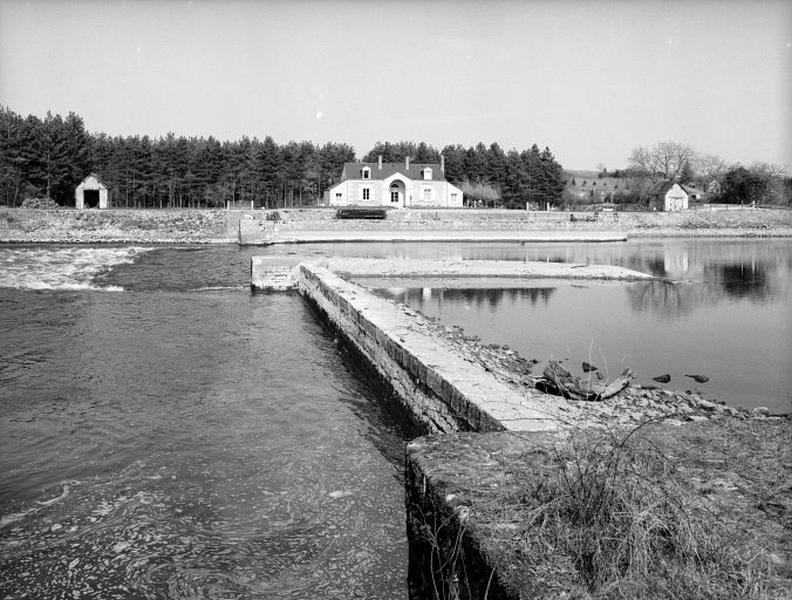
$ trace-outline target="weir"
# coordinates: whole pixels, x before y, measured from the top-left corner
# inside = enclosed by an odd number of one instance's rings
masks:
[[[396,279],[426,277],[472,281],[478,278],[547,278],[639,280],[653,279],[650,275],[615,266],[503,261],[329,259],[301,262],[297,257],[285,262],[282,257],[254,257],[251,261],[251,288],[257,292],[297,290],[322,318],[351,347],[370,370],[374,371],[419,430],[436,435],[416,440],[408,446],[405,473],[410,598],[420,598],[461,597],[519,598],[521,591],[508,577],[515,565],[496,550],[503,540],[491,535],[491,530],[470,527],[466,507],[457,502],[465,496],[446,492],[449,488],[467,489],[495,485],[504,466],[503,457],[512,456],[559,438],[570,425],[570,403],[528,387],[519,391],[498,379],[495,375],[435,335],[422,316],[403,305],[377,296],[351,280],[356,277]],[[451,455],[468,464],[463,470],[446,469]],[[502,431],[494,446],[479,434]],[[501,458],[493,461],[482,454],[483,449]],[[474,437],[457,438],[462,431]]]
[[[790,460],[784,423],[763,427],[760,441],[750,414],[666,389],[626,388],[615,402],[577,402],[539,392],[531,380],[519,384],[511,367],[502,372],[495,363],[475,357],[476,345],[447,334],[448,330],[402,304],[377,296],[354,280],[393,282],[430,279],[445,287],[463,287],[537,278],[647,280],[649,275],[614,266],[506,261],[322,259],[302,262],[293,256],[287,265],[272,257],[252,260],[251,284],[255,291],[297,290],[386,388],[424,435],[407,444],[404,475],[409,597],[413,599],[543,599],[593,596],[602,590],[596,577],[608,577],[607,586],[626,585],[625,597],[639,597],[660,578],[667,597],[691,597],[690,591],[702,585],[713,590],[725,589],[722,573],[738,559],[709,553],[708,548],[740,547],[751,560],[739,558],[745,581],[763,580],[782,597],[789,597],[788,529],[780,517],[758,504],[750,474],[766,472],[773,482]],[[596,411],[611,408],[635,413],[635,420],[626,422]],[[662,416],[648,417],[648,402],[668,408]],[[740,585],[729,582],[730,596],[748,597]],[[689,556],[706,557],[700,566],[692,565]]]

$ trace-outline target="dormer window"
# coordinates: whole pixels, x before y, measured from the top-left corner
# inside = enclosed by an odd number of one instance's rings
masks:
[[[365,179],[370,179],[370,173],[371,171],[369,167],[363,167],[362,172],[362,178]]]
[[[430,168],[424,168],[423,171],[423,179],[426,180],[431,180],[432,178],[432,169]]]

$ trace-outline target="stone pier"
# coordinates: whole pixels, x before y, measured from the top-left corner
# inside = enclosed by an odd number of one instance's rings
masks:
[[[514,532],[502,523],[484,523],[467,518],[473,502],[488,502],[488,490],[502,492],[508,483],[508,461],[525,455],[527,447],[544,447],[565,435],[573,409],[568,402],[530,388],[516,389],[434,334],[422,315],[397,302],[379,297],[354,281],[355,277],[390,280],[427,278],[470,284],[478,279],[525,280],[534,278],[644,280],[653,278],[643,273],[612,266],[504,261],[329,259],[304,261],[292,266],[300,258],[292,257],[286,265],[281,257],[255,257],[251,265],[251,285],[255,292],[296,288],[317,313],[346,342],[389,391],[418,429],[431,434],[408,445],[405,476],[408,539],[410,546],[410,598],[522,598],[525,587],[513,573],[520,566],[506,541]],[[554,582],[565,585],[568,574],[553,574]]]

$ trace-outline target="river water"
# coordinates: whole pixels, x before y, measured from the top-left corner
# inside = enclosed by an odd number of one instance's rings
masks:
[[[5,248],[0,253],[0,598],[397,598],[406,596],[406,548],[401,470],[406,433],[297,296],[253,296],[246,285],[249,255],[232,248]]]
[[[539,375],[550,358],[562,361],[568,369],[582,376],[582,361],[594,364],[609,379],[630,367],[639,384],[698,391],[711,398],[747,408],[762,406],[775,413],[792,413],[792,244],[791,240],[675,239],[633,241],[619,244],[537,245],[502,244],[462,246],[447,255],[461,259],[531,260],[618,265],[653,274],[663,280],[650,282],[610,283],[539,280],[527,283],[488,281],[484,287],[471,280],[465,289],[454,288],[454,282],[368,282],[378,287],[377,292],[480,337],[484,343],[506,345],[538,363],[533,370]],[[668,384],[656,383],[653,377],[670,375]],[[709,381],[699,382],[689,375],[704,375]]]
[[[788,240],[648,240],[620,244],[318,244],[239,249],[235,247],[0,247],[0,598],[397,598],[406,596],[406,547],[401,473],[404,442],[410,435],[296,295],[250,295],[249,260],[254,254],[277,254],[292,259],[322,255],[565,261],[615,264],[650,272],[675,282],[619,284],[548,282],[458,290],[450,284],[393,281],[379,290],[493,343],[510,345],[528,358],[594,362],[611,373],[631,366],[641,382],[666,371],[673,376],[669,387],[692,387],[685,373],[705,373],[711,381],[693,386],[731,403],[790,411],[792,382],[792,248]]]

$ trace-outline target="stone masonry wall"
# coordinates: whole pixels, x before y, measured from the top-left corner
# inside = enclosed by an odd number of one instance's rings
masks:
[[[302,264],[298,269],[298,286],[300,291],[320,313],[358,352],[362,354],[383,380],[389,383],[396,397],[403,405],[418,427],[427,432],[441,432],[471,429],[471,423],[453,414],[449,407],[426,385],[429,378],[426,366],[421,364],[402,348],[398,340],[379,329],[328,281],[342,287],[346,283],[331,272],[322,269],[321,278],[311,269]],[[491,430],[501,429],[495,423],[481,424]]]

